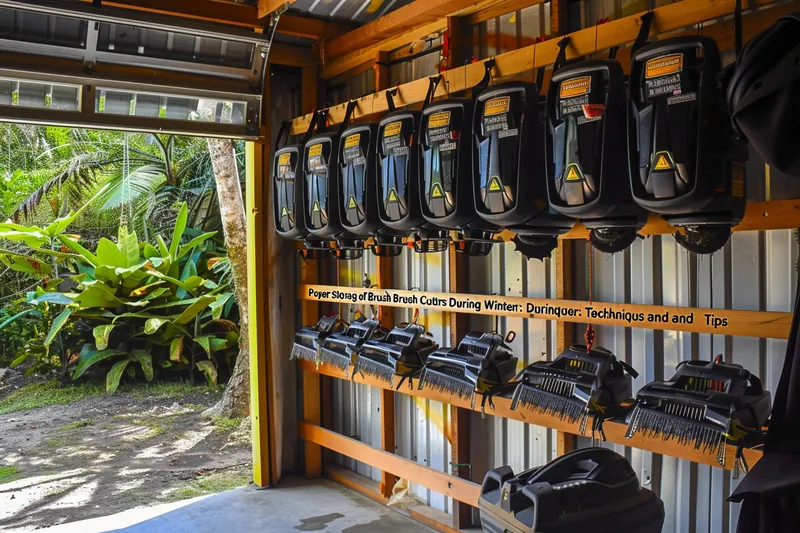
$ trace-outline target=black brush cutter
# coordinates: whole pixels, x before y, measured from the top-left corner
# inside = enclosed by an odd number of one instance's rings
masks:
[[[587,349],[586,345],[572,345],[551,362],[540,361],[532,363],[521,372],[512,398],[511,411],[516,410],[520,405],[531,410],[565,419],[573,423],[579,420],[581,436],[585,434],[587,421],[590,415],[604,415],[607,410],[617,407],[625,400],[632,396],[632,378],[639,375],[633,368],[616,358],[614,354],[603,348]]]
[[[661,533],[665,514],[663,503],[655,493],[642,487],[628,460],[614,451],[604,448],[587,448],[574,451],[557,458],[546,465],[515,474],[508,465],[489,471],[482,483],[479,504],[482,529],[488,533],[617,533]]]
[[[394,386],[394,376],[400,376],[401,380],[397,388],[408,378],[411,385],[411,379],[420,373],[427,359],[428,355],[438,349],[438,345],[422,325],[415,323],[396,326],[383,340],[367,340],[357,352],[353,370],[353,378],[359,372],[389,382],[390,386]]]
[[[418,391],[427,386],[463,399],[469,399],[473,408],[476,391],[483,395],[482,404],[483,409],[494,388],[506,384],[514,377],[518,360],[507,343],[512,342],[515,335],[512,331],[506,338],[494,333],[470,332],[461,340],[456,348],[442,348],[429,355],[419,378]]]
[[[637,393],[635,406],[630,413],[626,437],[630,438],[638,432],[651,436],[661,436],[662,440],[676,439],[683,445],[693,444],[696,450],[702,448],[704,452],[716,452],[718,463],[724,467],[726,458],[726,441],[740,442],[747,431],[760,431],[770,412],[770,393],[764,390],[760,379],[738,364],[723,363],[718,356],[717,361],[686,361],[679,364],[676,373],[670,381],[658,381],[647,384]]]
[[[383,338],[387,333],[378,320],[359,317],[349,325],[343,333],[335,333],[327,336],[321,345],[317,359],[317,364],[324,363],[344,371],[348,369],[355,355],[363,344],[369,340]]]
[[[341,332],[345,329],[345,324],[340,318],[338,314],[331,314],[320,318],[316,325],[310,326],[305,326],[296,332],[290,356],[290,359],[300,359],[312,362],[316,362],[321,344],[328,335]]]

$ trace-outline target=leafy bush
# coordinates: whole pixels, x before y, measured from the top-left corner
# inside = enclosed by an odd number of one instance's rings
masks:
[[[59,265],[70,270],[73,287],[63,292],[50,292],[47,285],[38,287],[31,299],[34,303],[60,306],[62,310],[53,320],[42,344],[47,358],[55,347],[64,355],[70,354],[70,347],[56,342],[71,330],[85,332],[82,347],[66,361],[74,381],[102,367],[105,372],[106,390],[113,394],[124,375],[152,380],[160,373],[187,373],[193,381],[195,371],[203,372],[209,384],[217,385],[220,368],[229,371],[238,349],[238,328],[232,318],[235,300],[231,291],[212,265],[217,262],[215,251],[205,249],[216,232],[201,233],[182,243],[188,216],[188,206],[184,203],[180,208],[170,243],[158,236],[156,246],[138,240],[136,233],[121,224],[116,243],[101,237],[94,252],[82,247],[78,237],[63,233],[77,214],[58,219],[46,228],[26,227],[13,224],[0,224],[0,237],[25,244],[30,250],[24,255],[0,249],[0,261],[15,270],[44,277],[51,276]]]

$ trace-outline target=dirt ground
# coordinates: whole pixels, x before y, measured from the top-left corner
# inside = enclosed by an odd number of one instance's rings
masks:
[[[251,458],[249,424],[226,420],[204,421],[199,414],[219,399],[221,393],[201,388],[184,387],[175,389],[157,388],[132,389],[112,396],[99,394],[64,405],[56,405],[0,414],[0,531],[31,530],[115,513],[123,510],[186,498],[247,483]],[[21,373],[11,371],[0,377],[0,400],[23,385]]]

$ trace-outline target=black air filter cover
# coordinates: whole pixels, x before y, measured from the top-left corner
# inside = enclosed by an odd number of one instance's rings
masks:
[[[489,471],[482,484],[479,506],[483,531],[489,533],[616,533],[623,531],[627,533],[661,533],[665,514],[662,501],[652,491],[642,488],[628,460],[611,450],[603,448],[587,448],[568,453],[543,466],[528,470],[516,475],[510,467],[506,466]]]
[[[605,251],[619,251],[634,241],[635,230],[641,228],[646,221],[647,213],[632,200],[627,165],[629,148],[626,142],[626,104],[625,83],[622,67],[615,59],[584,61],[558,69],[552,77],[548,90],[545,116],[546,126],[546,169],[550,205],[557,211],[567,216],[579,219],[591,230],[619,231],[620,237],[593,239],[593,243],[607,244]]]
[[[713,252],[726,242],[730,227],[738,223],[743,216],[746,202],[745,163],[748,157],[745,142],[735,138],[725,106],[723,95],[716,82],[721,63],[717,44],[713,39],[699,35],[668,39],[645,46],[636,51],[632,59],[629,89],[630,104],[629,141],[633,149],[630,155],[630,172],[634,197],[637,203],[648,210],[661,214],[673,225],[688,228],[686,237],[678,241],[685,247],[701,253]]]
[[[341,135],[339,162],[341,179],[340,208],[342,226],[351,234],[363,238],[371,236],[382,224],[379,217],[378,204],[376,164],[375,160],[378,123],[360,123],[348,127]]]
[[[302,240],[309,234],[305,219],[304,182],[301,162],[303,150],[303,145],[290,145],[277,150],[274,155],[272,172],[273,196],[274,200],[273,207],[277,231],[283,238]]]
[[[339,133],[323,133],[313,137],[306,143],[303,153],[303,168],[305,179],[306,224],[310,232],[314,235],[321,238],[332,238],[342,233],[344,229],[340,220],[341,175],[338,162],[339,150]]]

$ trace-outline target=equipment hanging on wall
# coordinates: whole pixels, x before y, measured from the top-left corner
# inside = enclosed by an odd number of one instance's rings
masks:
[[[494,236],[501,228],[477,216],[473,180],[473,175],[477,174],[477,161],[473,154],[473,122],[474,100],[466,98],[448,98],[429,105],[422,111],[420,145],[422,167],[420,171],[422,208],[423,216],[434,229],[419,232],[422,238],[442,242],[445,249],[449,240],[449,230],[460,230],[464,239],[458,250],[471,255],[487,255],[491,250]],[[477,95],[489,84],[494,61],[489,60],[484,63],[486,71],[483,79],[474,89]],[[441,75],[430,80],[433,93]]]
[[[617,360],[614,354],[603,348],[588,348],[584,345],[573,345],[559,354],[553,362],[533,362],[521,372],[512,398],[511,411],[515,410],[521,405],[525,408],[561,418],[573,423],[580,420],[580,434],[585,435],[587,421],[590,415],[609,415],[611,411],[632,396],[632,379],[638,376],[637,372],[624,362]]]
[[[659,436],[665,440],[675,439],[682,444],[693,443],[695,450],[702,448],[704,452],[717,452],[717,461],[724,467],[726,459],[726,440],[740,441],[747,431],[760,431],[770,412],[770,393],[764,390],[760,379],[738,364],[723,363],[719,356],[716,361],[684,361],[677,366],[675,375],[668,381],[658,381],[647,384],[637,393],[635,407],[630,413],[626,437],[630,438],[640,431],[647,435]]]
[[[665,515],[663,503],[655,493],[642,487],[628,460],[614,451],[603,448],[586,448],[567,453],[543,466],[524,471],[516,475],[508,465],[487,472],[481,487],[479,505],[482,529],[487,533],[600,533],[661,533]]]
[[[342,223],[342,181],[339,162],[339,147],[340,135],[346,128],[358,102],[352,101],[348,103],[343,122],[337,131],[318,133],[306,143],[303,153],[303,169],[305,178],[306,212],[306,224],[311,234],[320,239],[330,240],[337,239],[354,239],[358,236],[346,231]],[[337,249],[333,251],[336,259],[355,259],[361,257],[363,250],[353,248]],[[320,127],[324,128],[327,111],[321,111],[321,116],[318,120]]]
[[[566,232],[572,227],[573,221],[550,210],[544,174],[544,127],[541,117],[538,84],[525,82],[507,82],[483,90],[477,97],[474,130],[478,162],[476,173],[473,178],[475,209],[480,217],[490,223],[513,230],[517,235],[517,249],[529,258],[548,258],[557,246],[557,236]]]
[[[359,372],[370,375],[387,382],[393,387],[395,375],[401,377],[398,388],[407,378],[411,384],[411,379],[421,372],[429,354],[440,348],[424,327],[415,321],[409,324],[397,326],[391,330],[385,339],[375,340],[370,340],[364,343],[358,351],[353,366],[353,378]]]
[[[743,217],[746,201],[745,163],[748,157],[746,144],[734,136],[722,93],[715,82],[721,66],[719,51],[715,39],[701,36],[684,36],[664,40],[636,49],[632,55],[629,91],[631,120],[628,135],[632,148],[630,163],[633,194],[637,203],[648,210],[660,214],[672,225],[683,229],[685,233],[676,232],[675,237],[679,244],[688,250],[702,254],[712,253],[723,247],[730,236],[731,230]]]
[[[343,333],[336,333],[328,335],[322,342],[317,357],[317,364],[324,363],[332,366],[342,371],[346,371],[349,367],[355,354],[365,342],[371,339],[382,339],[387,333],[379,321],[359,316],[349,325]]]
[[[482,404],[483,408],[493,388],[507,383],[514,377],[518,360],[507,343],[512,342],[516,334],[510,332],[505,339],[500,335],[492,333],[470,332],[458,343],[457,348],[442,348],[429,355],[421,373],[418,383],[418,390],[422,390],[427,386],[450,394],[462,399],[469,399],[473,408],[476,391],[483,395]]]
[[[613,59],[583,61],[564,67],[567,38],[558,43],[561,47],[548,88],[546,111],[547,180],[550,205],[558,212],[580,220],[590,231],[590,242],[598,250],[608,253],[620,252],[635,241],[638,230],[646,224],[647,213],[632,200],[627,163],[629,149],[626,141],[626,99],[624,74],[620,63]]]
[[[379,214],[378,197],[378,180],[376,172],[376,156],[378,140],[378,123],[362,123],[349,126],[341,134],[340,152],[339,159],[341,180],[341,222],[345,232],[337,240],[337,250],[363,250],[365,239],[373,235],[382,225]],[[399,255],[401,250],[396,247],[373,247],[373,252],[380,256]]]
[[[800,144],[800,108],[797,104],[797,96],[800,92],[800,64],[797,60],[800,50],[800,11],[785,15],[752,39],[742,48],[741,0],[737,0],[735,12],[735,33],[737,58],[735,63],[725,68],[722,78],[726,96],[734,127],[751,145],[772,169],[800,179],[800,156],[797,149]]]
[[[327,243],[311,238],[306,222],[305,182],[300,161],[304,146],[313,133],[318,114],[314,113],[307,130],[300,144],[286,145],[290,130],[291,123],[287,121],[282,123],[276,141],[272,168],[273,208],[276,230],[281,237],[304,242],[302,254],[305,259],[318,259],[329,250]]]
[[[296,332],[291,352],[290,359],[297,358],[311,362],[316,362],[321,344],[329,334],[339,333],[345,329],[345,325],[337,313],[320,318],[316,325],[312,326],[305,326]]]

